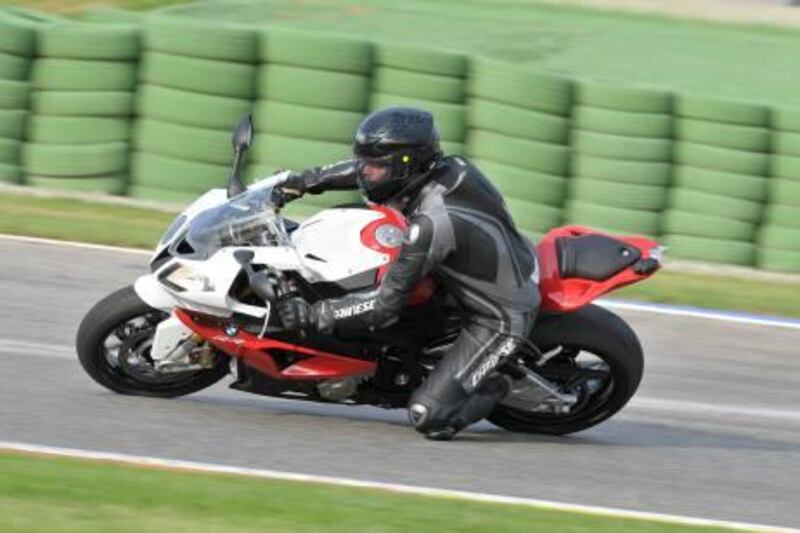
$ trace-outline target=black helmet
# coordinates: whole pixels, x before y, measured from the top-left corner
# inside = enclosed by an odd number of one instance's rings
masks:
[[[358,184],[364,196],[371,201],[378,203],[386,202],[400,192],[408,192],[416,186],[422,184],[433,166],[441,156],[440,138],[432,116],[429,112],[419,109],[407,107],[390,107],[373,112],[362,121],[357,130],[354,143],[354,155],[358,163]]]

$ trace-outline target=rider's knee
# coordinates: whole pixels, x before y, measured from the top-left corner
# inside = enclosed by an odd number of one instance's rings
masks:
[[[415,429],[420,432],[425,433],[432,430],[440,429],[448,425],[452,416],[457,409],[463,402],[463,398],[443,398],[435,397],[429,394],[418,392],[413,394],[408,407],[410,418]]]
[[[410,418],[415,430],[424,434],[430,430],[439,429],[445,426],[449,417],[445,416],[444,410],[435,402],[420,400],[411,402],[408,409]]]

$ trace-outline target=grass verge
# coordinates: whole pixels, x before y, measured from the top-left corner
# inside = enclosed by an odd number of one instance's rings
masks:
[[[776,315],[800,318],[800,284],[727,276],[719,276],[669,271],[668,267],[648,280],[613,293],[612,298],[638,300],[650,302],[675,304]]]
[[[61,198],[48,198],[11,194],[0,194],[0,233],[24,235],[149,249],[153,248],[175,214],[155,210]],[[671,272],[667,270],[659,273],[649,280],[614,293],[614,297],[621,298],[781,315],[800,318],[800,285],[780,282],[689,273]]]
[[[90,202],[68,198],[54,198],[9,194],[0,194],[0,233],[23,235],[132,247],[153,248],[175,215],[155,210],[114,204]]]
[[[36,457],[0,453],[0,530],[9,533],[80,531],[95,532],[190,531],[194,533],[217,531],[239,532],[254,531],[367,531],[371,532],[396,531],[525,531],[606,532],[727,531],[721,528],[696,527],[549,510],[541,508],[472,502],[458,499],[405,495],[385,491],[212,474],[167,471],[72,459]]]

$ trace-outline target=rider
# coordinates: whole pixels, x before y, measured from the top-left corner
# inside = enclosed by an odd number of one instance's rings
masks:
[[[368,202],[393,207],[407,216],[408,224],[400,254],[376,288],[310,304],[298,296],[280,303],[279,313],[286,329],[330,332],[339,328],[372,330],[390,325],[397,319],[415,285],[431,273],[459,303],[465,324],[457,339],[410,399],[409,410],[415,428],[431,439],[446,440],[465,427],[488,416],[496,403],[510,391],[510,378],[494,371],[528,337],[540,303],[537,260],[531,243],[519,234],[499,192],[478,169],[461,156],[443,156],[433,116],[424,110],[405,107],[392,107],[373,112],[362,121],[355,135],[354,159],[290,175],[281,187],[284,198],[293,199],[309,193],[359,188]]]

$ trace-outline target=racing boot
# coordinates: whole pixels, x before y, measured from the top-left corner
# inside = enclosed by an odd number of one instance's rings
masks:
[[[426,439],[441,441],[451,440],[462,429],[487,417],[492,411],[498,402],[504,398],[511,390],[511,377],[496,373],[486,379],[471,396],[444,425],[425,429],[424,434]],[[420,404],[412,404],[408,410],[413,424],[418,425],[427,414],[427,408]]]

